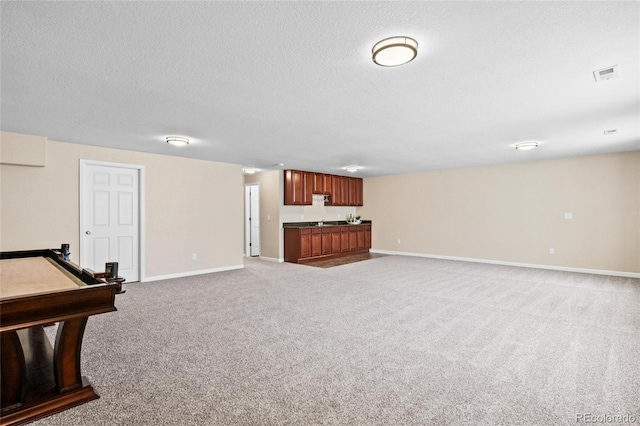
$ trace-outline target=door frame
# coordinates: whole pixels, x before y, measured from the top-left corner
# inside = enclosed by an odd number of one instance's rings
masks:
[[[245,245],[244,243],[245,251],[245,257],[252,257],[251,252],[250,244],[251,228],[251,223],[249,219],[251,213],[250,210],[250,193],[249,191],[251,187],[257,187],[259,191],[259,185],[258,181],[253,183],[245,183],[244,188],[245,194],[245,219],[244,217],[245,225]],[[261,252],[260,254],[256,257],[261,257]],[[263,244],[260,240],[260,246]],[[258,206],[258,213],[259,211],[259,204]],[[258,197],[260,195],[258,191]],[[259,250],[261,251],[261,247]]]
[[[79,164],[79,239],[80,244],[79,259],[79,264],[82,265],[82,260],[84,245],[82,235],[85,229],[85,219],[83,216],[84,191],[85,187],[84,177],[87,166],[99,166],[117,168],[133,169],[138,171],[138,232],[138,254],[139,282],[143,282],[146,278],[145,271],[145,255],[146,251],[145,242],[145,179],[145,166],[129,164],[80,159]]]

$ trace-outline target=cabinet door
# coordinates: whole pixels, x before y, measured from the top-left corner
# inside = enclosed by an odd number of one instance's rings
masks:
[[[362,226],[364,227],[365,239],[365,247],[366,249],[370,249],[372,245],[371,242],[371,226],[369,225],[365,225],[367,226]]]
[[[331,205],[338,206],[342,205],[342,176],[333,176],[331,180],[332,185],[331,194]]]
[[[324,192],[324,174],[318,173],[314,173],[313,176],[313,193],[315,194],[319,194]]]
[[[362,226],[358,226],[356,231],[357,237],[357,250],[361,250],[365,249],[365,231],[363,227]]]
[[[334,227],[333,229],[332,227],[331,238],[331,254],[337,254],[341,252],[341,236],[340,227]]]
[[[344,226],[340,227],[340,251],[341,253],[348,252],[349,250],[349,227],[347,226]]]
[[[361,178],[355,178],[355,205],[358,206],[363,206],[363,179]]]
[[[314,173],[308,172],[303,172],[303,189],[302,195],[303,205],[312,205],[313,195]]]
[[[341,180],[341,193],[342,191],[341,204],[339,205],[349,205],[349,178],[342,175]]]
[[[356,206],[357,204],[356,183],[356,179],[354,178],[348,178],[349,183],[348,184],[349,189],[348,204],[350,206]]]
[[[332,250],[332,241],[330,229],[329,229],[324,228],[322,234],[322,255],[327,255],[331,254]]]
[[[306,258],[311,257],[311,234],[310,230],[302,230],[300,236],[300,258]]]
[[[302,205],[304,201],[303,199],[304,187],[304,172],[293,170],[287,170],[284,172],[285,180],[285,184],[284,205]]]
[[[356,226],[351,226],[349,230],[349,251],[355,251],[357,248],[357,231]]]
[[[316,257],[322,255],[322,238],[321,229],[312,229],[311,238],[311,257]]]
[[[324,176],[323,174],[323,193],[326,194],[331,194],[332,190],[332,175],[325,174]]]

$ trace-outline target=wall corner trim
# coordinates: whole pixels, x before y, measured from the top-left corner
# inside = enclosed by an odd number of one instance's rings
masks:
[[[437,259],[483,263],[489,264],[520,267],[542,269],[570,272],[583,273],[601,275],[616,276],[632,278],[640,278],[640,273],[633,272],[615,271],[594,269],[590,269],[567,267],[548,265],[522,263],[471,258],[450,256],[434,255],[429,254],[405,252],[382,250],[374,249],[370,249],[370,252],[375,253],[393,255],[399,255],[415,257],[420,257]]]

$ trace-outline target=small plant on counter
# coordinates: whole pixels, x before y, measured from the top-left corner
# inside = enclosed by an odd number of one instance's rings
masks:
[[[347,223],[360,223],[360,220],[361,216],[353,216],[353,214],[349,214],[346,219]]]

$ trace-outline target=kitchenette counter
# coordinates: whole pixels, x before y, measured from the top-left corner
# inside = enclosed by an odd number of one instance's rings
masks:
[[[318,225],[318,221],[308,222],[291,222],[283,223],[283,228],[316,228],[320,227],[321,228],[335,226],[353,226],[370,225],[373,223],[369,220],[362,220],[361,224],[352,224],[345,221],[324,221],[322,225]]]
[[[350,224],[345,221],[329,221],[319,225],[315,222],[303,222],[283,223],[284,239],[284,257],[286,262],[302,263],[362,253],[368,253],[371,246],[371,235],[372,221],[363,221],[359,224]]]

